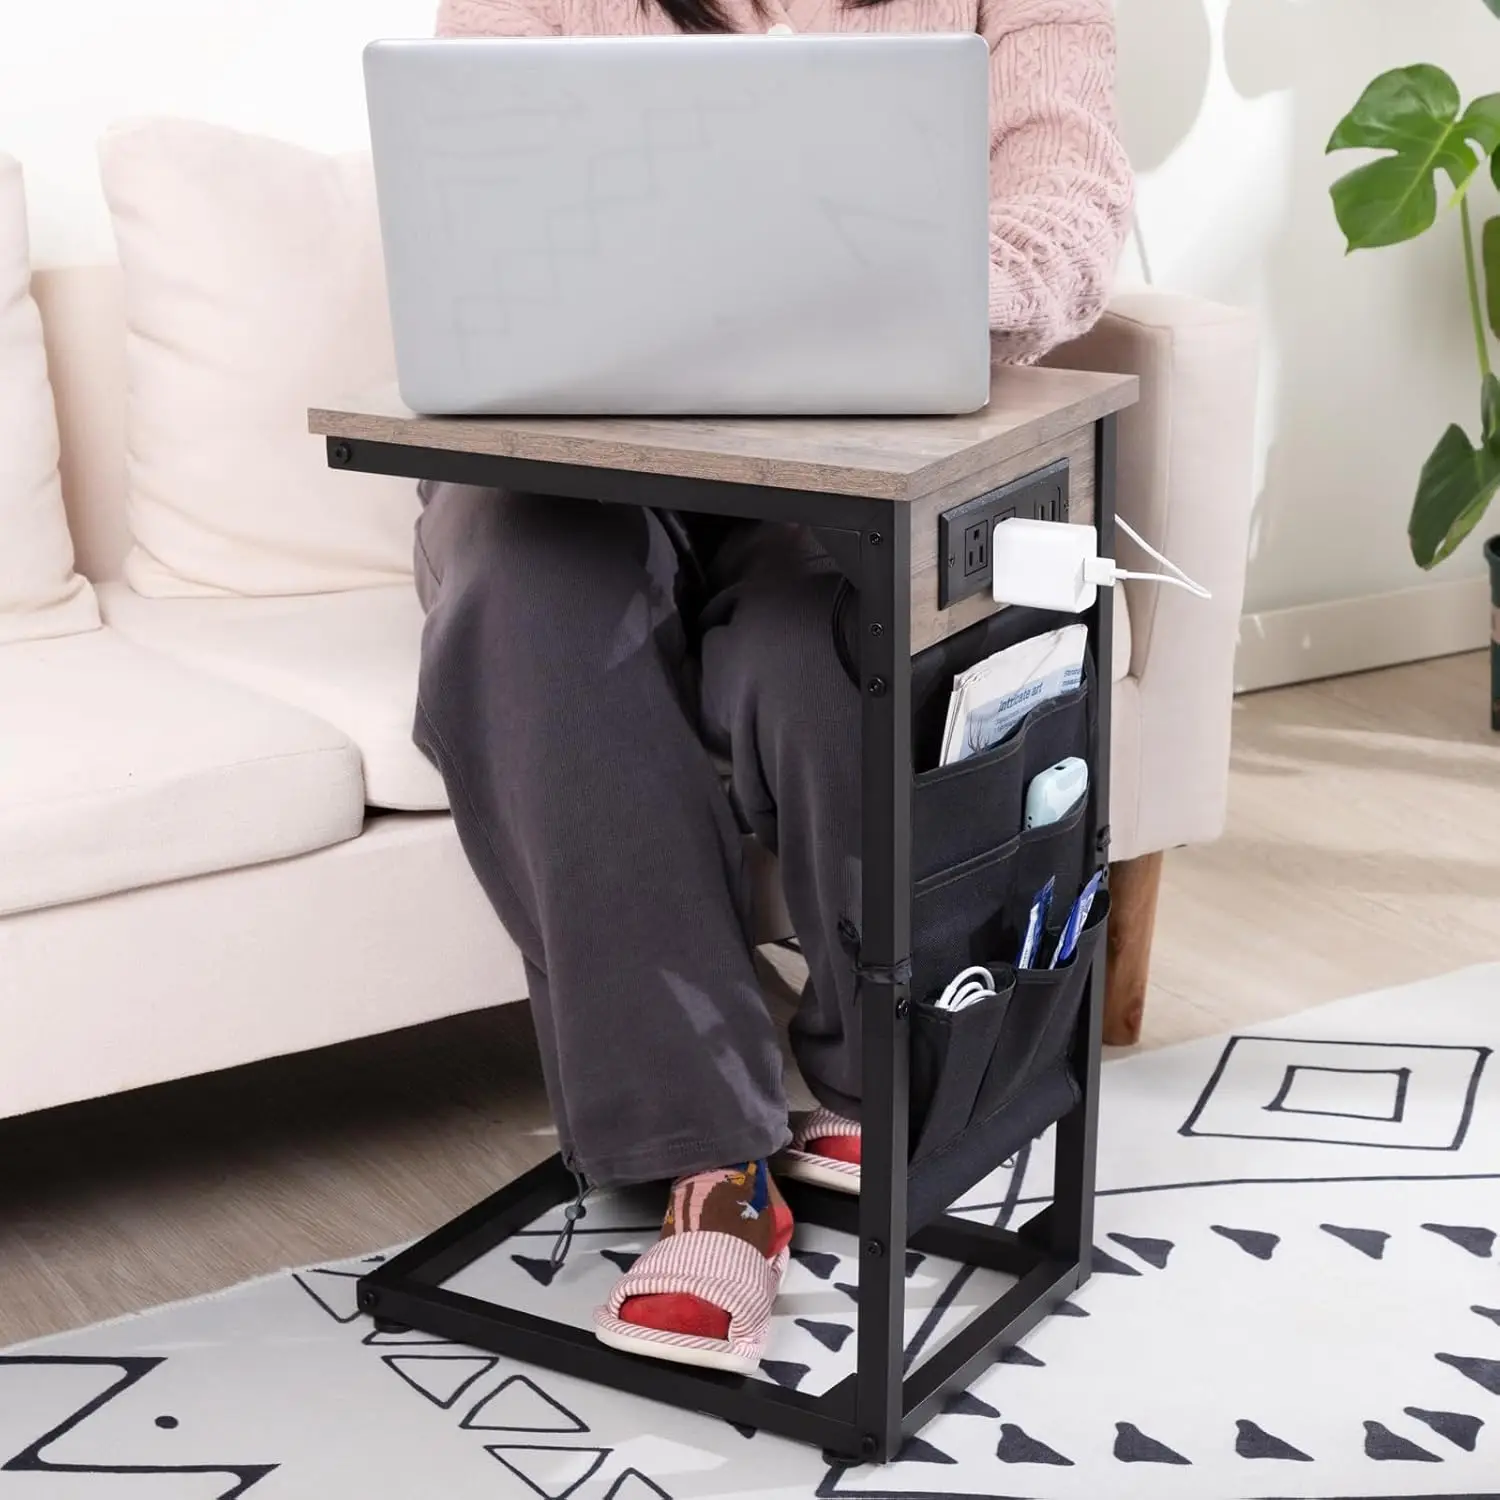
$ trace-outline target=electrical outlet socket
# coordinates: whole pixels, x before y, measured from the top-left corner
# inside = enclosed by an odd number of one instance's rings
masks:
[[[991,566],[990,553],[992,521],[987,518],[976,522],[966,528],[963,533],[963,574],[965,578],[981,575]]]
[[[1068,516],[1069,466],[1065,459],[938,514],[938,606],[945,609],[969,596],[991,592],[995,529],[1011,518],[1065,522]]]

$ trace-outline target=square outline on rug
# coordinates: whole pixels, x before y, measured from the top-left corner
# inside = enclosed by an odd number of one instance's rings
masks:
[[[1483,1071],[1492,1049],[1479,1045],[1368,1042],[1239,1034],[1230,1037],[1203,1091],[1178,1133],[1188,1136],[1354,1146],[1388,1150],[1454,1152],[1460,1149],[1467,1133]],[[1306,1135],[1292,1133],[1307,1128],[1291,1117],[1294,1112],[1269,1110],[1291,1067],[1326,1067],[1324,1061],[1357,1062],[1360,1050],[1373,1062],[1408,1068],[1410,1076],[1401,1119],[1389,1122],[1349,1115],[1347,1132]]]
[[[1384,1123],[1400,1123],[1404,1120],[1406,1099],[1412,1069],[1406,1067],[1381,1069],[1337,1068],[1299,1064],[1286,1065],[1282,1083],[1273,1101],[1261,1107],[1268,1112],[1309,1115],[1327,1118],[1346,1118],[1372,1120]],[[1309,1074],[1356,1076],[1370,1078],[1387,1077],[1395,1079],[1395,1090],[1389,1114],[1372,1114],[1356,1110],[1335,1111],[1287,1102],[1299,1080],[1305,1080]]]

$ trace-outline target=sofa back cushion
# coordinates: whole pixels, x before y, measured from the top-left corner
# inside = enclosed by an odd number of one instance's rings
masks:
[[[38,311],[30,293],[30,257],[21,169],[15,159],[0,155],[0,644],[92,630],[100,623],[90,584],[77,574],[63,506],[58,470],[59,442]]]
[[[395,380],[372,174],[367,156],[332,156],[206,124],[156,119],[118,127],[101,142],[101,167],[124,273],[127,385],[128,513],[134,544],[124,575],[137,591],[150,596],[303,594],[389,584],[409,577],[415,494],[411,481],[329,471],[322,441],[307,435],[306,410]]]

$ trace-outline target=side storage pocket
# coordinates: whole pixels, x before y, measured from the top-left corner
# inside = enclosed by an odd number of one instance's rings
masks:
[[[1073,956],[1060,968],[1016,970],[1014,988],[977,1094],[974,1119],[980,1122],[1011,1106],[1032,1083],[1065,1063],[1086,995],[1088,982],[1109,909],[1108,891],[1098,892]],[[1043,946],[1049,956],[1056,939],[1056,932],[1050,932]]]
[[[1015,880],[1019,839],[1013,839],[958,866],[918,882],[913,889],[912,922],[913,973],[911,984],[912,994],[925,1000],[933,999],[956,973],[976,962],[992,968],[994,956],[1005,952],[1004,931]]]
[[[1036,709],[1007,741],[953,765],[928,771],[915,776],[913,803],[913,877],[917,882],[976,857],[1019,833],[1023,823],[1025,789],[1034,777],[1064,758],[1087,754],[1088,685]]]
[[[1061,924],[1093,866],[1087,847],[1087,798],[1061,821],[1022,833],[1016,847],[1012,906],[1001,929],[1002,948],[990,952],[1014,960],[1019,954],[1033,900],[1050,878],[1054,881],[1049,920],[1054,929]],[[1053,941],[1044,940],[1042,962],[1050,960]]]
[[[957,1012],[940,1010],[930,1002],[914,1005],[911,1020],[911,1058],[910,1091],[912,1159],[917,1160],[949,1143],[969,1125],[980,1089],[1002,1029],[1015,979],[1008,967],[993,971],[997,988],[994,996]]]

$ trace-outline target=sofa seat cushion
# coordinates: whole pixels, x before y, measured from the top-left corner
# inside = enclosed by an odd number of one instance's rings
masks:
[[[0,647],[0,915],[46,907],[300,854],[357,836],[364,820],[357,749],[340,731],[300,711],[145,650],[106,630]]]
[[[358,747],[363,765],[363,796],[368,805],[393,810],[429,811],[447,809],[446,793],[438,773],[412,743],[412,724],[423,613],[411,585],[266,599],[153,599],[136,594],[123,584],[106,584],[99,590],[106,621],[127,639],[311,713],[342,731]]]

